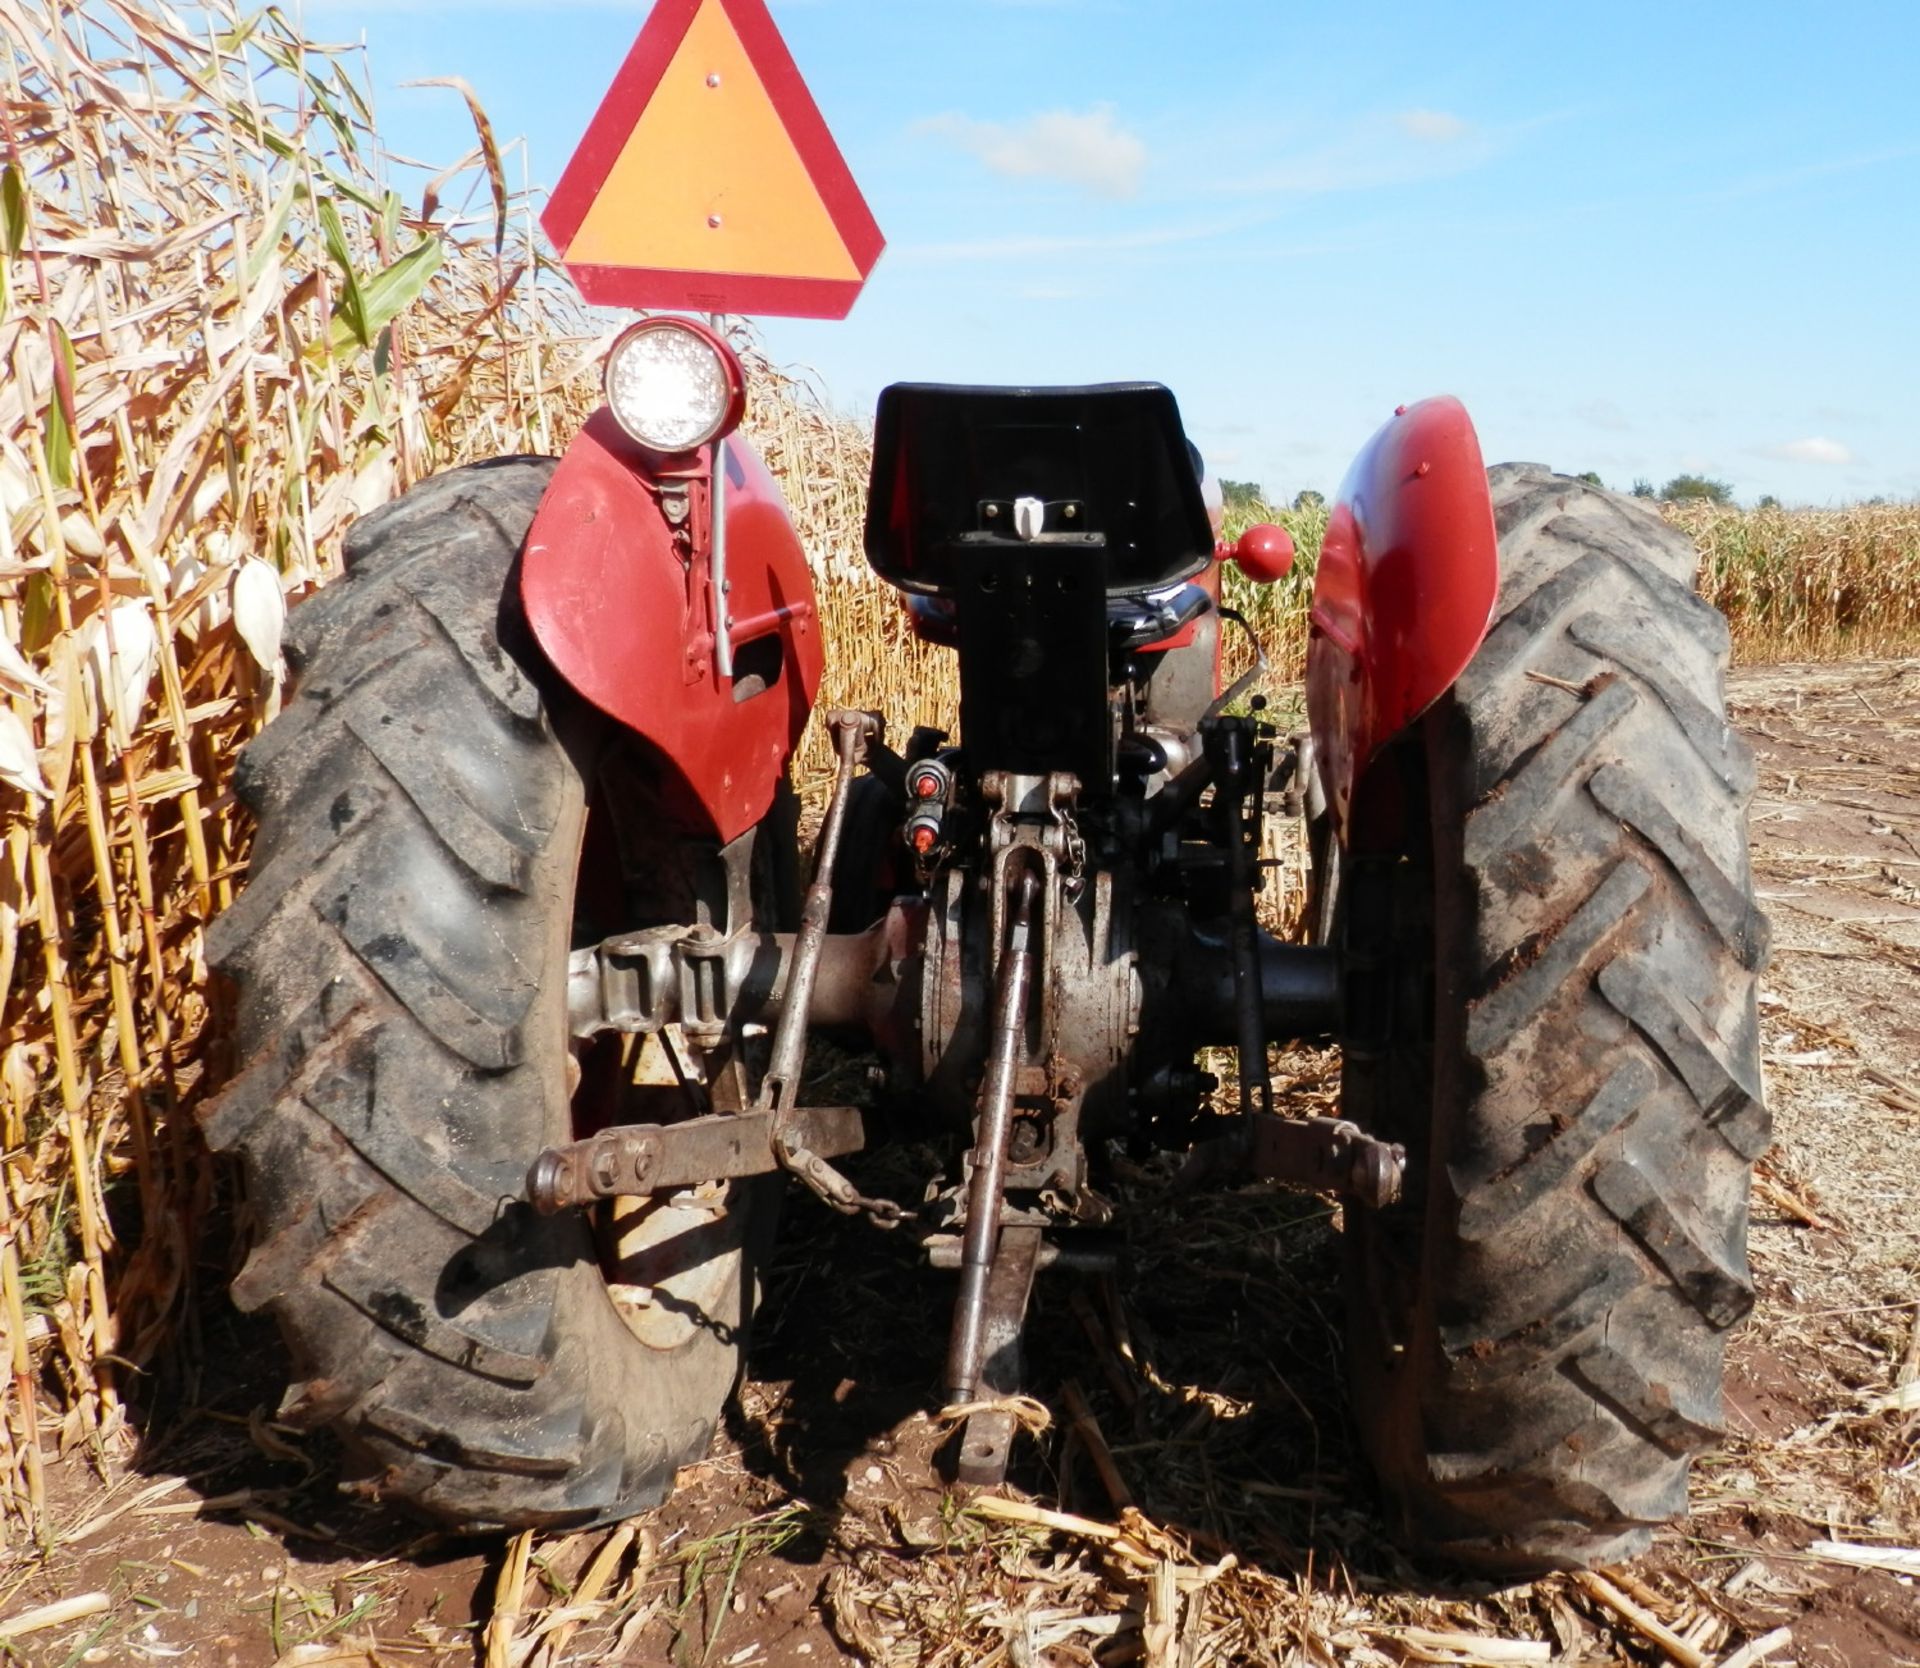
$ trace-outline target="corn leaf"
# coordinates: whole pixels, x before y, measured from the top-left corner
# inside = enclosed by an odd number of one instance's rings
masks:
[[[0,174],[0,321],[11,313],[11,277],[9,265],[23,250],[27,228],[27,199],[24,173],[18,165],[10,162]]]
[[[50,790],[41,772],[30,732],[24,722],[10,705],[0,703],[0,783],[30,796],[49,797]]]
[[[50,642],[56,629],[57,605],[55,586],[50,573],[40,571],[29,575],[25,582],[20,637],[20,646],[28,653],[36,652]]]
[[[60,392],[62,379],[57,369],[49,390],[44,439],[44,445],[48,470],[57,487],[71,488],[75,485],[74,438],[66,402]],[[65,329],[55,320],[49,320],[49,333],[54,351],[58,355],[63,368],[65,388],[72,389],[76,366],[71,341]]]
[[[258,30],[263,20],[262,14],[242,18],[233,29],[215,34],[214,40],[217,51],[223,57],[237,55],[242,47],[247,44]],[[219,75],[221,68],[218,59],[207,68],[209,75]],[[265,15],[273,15],[276,9],[269,7]]]
[[[363,348],[371,345],[371,333],[368,327],[360,282],[354,264],[352,250],[337,207],[330,199],[322,198],[317,205],[323,240],[331,257],[341,273],[342,293],[334,308],[336,331],[341,323],[347,327],[349,338]]]
[[[375,120],[374,111],[364,95],[341,63],[336,62],[333,67],[333,80],[343,98],[353,106],[357,120],[370,130],[374,127]]]
[[[334,136],[344,157],[358,160],[360,148],[359,136],[351,123],[328,96],[321,75],[305,69],[304,56],[274,45],[262,44],[260,50],[269,63],[300,83]]]
[[[9,687],[24,693],[28,692],[42,694],[50,693],[51,686],[28,663],[16,645],[0,629],[0,687]]]
[[[27,226],[27,190],[24,172],[17,163],[9,163],[0,174],[0,253],[9,259],[17,258],[25,249]]]
[[[338,354],[356,342],[365,348],[422,294],[442,263],[444,251],[438,238],[429,237],[387,268],[358,285],[357,293],[360,299],[359,328],[336,316],[330,346]]]
[[[106,614],[93,616],[79,631],[95,710],[105,727],[114,753],[125,751],[139,729],[148,689],[159,658],[158,636],[146,601],[132,599],[116,603]]]
[[[76,750],[86,724],[87,702],[83,695],[84,675],[81,668],[81,650],[75,633],[64,633],[49,648],[48,678],[53,690],[45,700],[42,744],[37,757],[56,803],[64,798],[72,775]]]
[[[254,234],[244,272],[246,288],[250,290],[257,285],[268,264],[277,254],[295,203],[305,187],[297,176],[289,179],[277,199],[266,224]]]

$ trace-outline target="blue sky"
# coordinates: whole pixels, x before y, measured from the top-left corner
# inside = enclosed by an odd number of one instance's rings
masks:
[[[1525,457],[1625,485],[1693,469],[1793,503],[1920,494],[1920,4],[1540,4],[1350,5],[1203,0],[773,0],[773,11],[888,239],[889,249],[847,322],[766,321],[774,356],[813,367],[837,405],[863,411],[889,380],[1067,382],[1146,377],[1168,382],[1215,469],[1278,494],[1336,487],[1347,461],[1397,403],[1444,391],[1466,400],[1490,460]],[[456,93],[400,86],[420,76],[462,75],[476,88],[502,139],[523,138],[534,183],[556,179],[645,16],[645,0],[306,0],[308,27],[329,39],[366,39],[391,148],[441,162],[464,152],[472,133]]]

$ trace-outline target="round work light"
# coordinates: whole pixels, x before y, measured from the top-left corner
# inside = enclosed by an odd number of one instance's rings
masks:
[[[744,413],[745,378],[737,357],[716,333],[695,321],[678,317],[653,317],[635,324],[617,339],[607,359],[604,382],[609,407],[624,430],[642,445],[667,455],[690,452],[733,430]]]

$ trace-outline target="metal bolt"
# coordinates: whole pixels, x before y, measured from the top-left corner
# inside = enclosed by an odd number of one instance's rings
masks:
[[[1064,507],[1064,517],[1069,520],[1078,518],[1078,506],[1070,503]]]
[[[648,1139],[637,1143],[630,1154],[631,1171],[636,1184],[643,1184],[649,1179],[659,1157],[658,1142]]]
[[[992,519],[997,518],[1000,512],[998,504],[990,503],[985,507],[985,514],[988,519]]]
[[[1401,1146],[1369,1141],[1353,1155],[1350,1185],[1358,1201],[1368,1208],[1383,1209],[1397,1202],[1402,1195],[1405,1166],[1405,1149]]]
[[[561,1206],[561,1200],[569,1183],[568,1168],[558,1153],[548,1150],[539,1155],[530,1169],[526,1184],[528,1198],[536,1210],[544,1214],[554,1214]]]
[[[708,217],[708,224],[711,229],[719,229],[722,224],[722,217],[717,214],[713,214]]]
[[[721,75],[717,72],[710,72],[706,78],[706,86],[711,89],[716,89],[720,87],[721,83]]]

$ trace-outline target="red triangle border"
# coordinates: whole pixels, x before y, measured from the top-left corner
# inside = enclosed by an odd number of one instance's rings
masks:
[[[763,0],[717,0],[728,16],[859,275],[859,280],[793,278],[565,263],[585,299],[596,305],[639,308],[657,307],[824,318],[845,318],[883,249],[885,240]],[[542,226],[563,260],[705,0],[658,0],[551,195]]]

